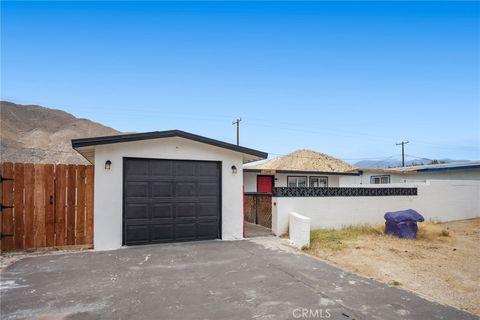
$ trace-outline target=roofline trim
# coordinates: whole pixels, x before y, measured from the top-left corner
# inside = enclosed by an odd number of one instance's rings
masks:
[[[251,155],[265,159],[268,157],[268,153],[236,145],[213,139],[194,134],[179,130],[170,130],[166,131],[159,131],[140,133],[115,135],[111,136],[105,136],[88,138],[74,139],[71,140],[72,146],[75,149],[83,147],[100,145],[147,140],[174,137],[179,137],[199,142],[234,151]]]
[[[462,166],[456,166],[446,167],[428,168],[418,169],[415,171],[419,172],[438,171],[442,171],[459,170],[478,169],[480,169],[480,165],[464,165]]]
[[[362,175],[361,174],[361,172],[333,172],[317,171],[301,170],[297,170],[275,169],[264,169],[248,168],[244,168],[243,171],[246,172],[258,173],[262,173],[262,171],[274,171],[275,173],[279,173],[306,174],[314,174],[333,175],[356,176]]]

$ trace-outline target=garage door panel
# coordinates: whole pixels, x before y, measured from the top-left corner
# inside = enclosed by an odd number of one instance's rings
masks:
[[[149,226],[147,225],[134,225],[132,226],[127,226],[127,243],[132,243],[136,242],[147,243],[149,242]]]
[[[218,223],[215,221],[211,222],[199,222],[197,226],[198,230],[198,237],[204,239],[211,239],[215,237],[218,231]]]
[[[148,197],[148,183],[146,182],[129,182],[128,181],[126,191],[127,189],[126,196],[129,197]]]
[[[182,240],[189,239],[195,239],[197,234],[196,229],[196,223],[192,222],[194,223],[176,223],[175,233],[176,239]]]
[[[147,219],[149,218],[148,213],[148,204],[128,204],[126,207],[126,218],[129,219]]]
[[[151,160],[149,164],[150,164],[150,176],[157,177],[161,177],[165,178],[172,177],[174,176],[174,172],[173,161],[169,161],[167,160],[161,161]]]
[[[174,239],[174,225],[173,223],[171,224],[152,225],[150,229],[150,237],[151,241],[156,242],[160,241],[162,242],[169,241],[173,241]]]
[[[216,203],[199,203],[197,207],[198,216],[199,218],[204,217],[217,217],[218,213],[218,204]]]
[[[144,176],[148,175],[148,160],[137,159],[133,162],[126,162],[125,168],[125,172],[127,176],[137,175]]]
[[[220,164],[215,162],[196,161],[141,159],[125,159],[127,169],[124,176],[125,190],[124,206],[125,214],[124,220],[125,244],[130,245],[152,243],[214,239],[220,236]]]
[[[196,196],[196,183],[194,182],[177,182],[175,185],[175,195],[178,197],[192,197]]]
[[[215,178],[218,177],[219,173],[218,167],[216,163],[209,163],[205,162],[203,163],[198,163],[198,175],[201,177],[211,177]]]
[[[174,195],[173,188],[173,184],[170,182],[152,182],[152,197],[171,197]]]
[[[175,176],[180,177],[195,177],[196,175],[196,168],[197,164],[195,162],[191,161],[179,161],[175,162]]]
[[[152,219],[167,218],[172,218],[174,217],[173,212],[173,204],[169,203],[165,203],[161,204],[153,204],[152,209]]]
[[[176,208],[176,212],[175,217],[178,218],[196,218],[196,204],[194,203],[177,203]]]
[[[199,182],[198,185],[198,195],[201,196],[214,196],[219,194],[218,185],[216,182]]]

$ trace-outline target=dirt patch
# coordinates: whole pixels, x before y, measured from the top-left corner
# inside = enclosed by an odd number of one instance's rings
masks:
[[[414,291],[430,299],[462,309],[480,316],[480,219],[472,219],[446,223],[420,225],[419,232],[419,239],[415,240],[398,239],[373,232],[351,236],[351,232],[347,232],[348,236],[341,235],[339,240],[330,234],[324,239],[312,239],[312,247],[305,252],[329,261],[342,268],[377,280],[393,286],[397,286]],[[372,226],[374,231],[379,226]]]
[[[41,256],[50,255],[56,255],[68,253],[75,253],[84,252],[91,249],[73,249],[69,250],[57,249],[53,249],[51,250],[40,250],[34,251],[36,250],[19,251],[3,252],[0,256],[0,271],[1,271],[16,262],[24,258]]]

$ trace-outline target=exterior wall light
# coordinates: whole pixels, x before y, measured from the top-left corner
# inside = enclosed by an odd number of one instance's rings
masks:
[[[234,165],[233,164],[231,168],[232,170],[232,174],[236,174],[237,172],[237,167]]]
[[[105,168],[106,170],[110,170],[112,162],[109,160],[108,159],[105,163]]]

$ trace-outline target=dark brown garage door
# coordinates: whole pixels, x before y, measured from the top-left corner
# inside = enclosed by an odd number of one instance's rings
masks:
[[[220,219],[221,215],[220,206],[220,162],[215,162],[124,158],[124,245],[131,245],[168,242],[214,239],[220,237]]]

